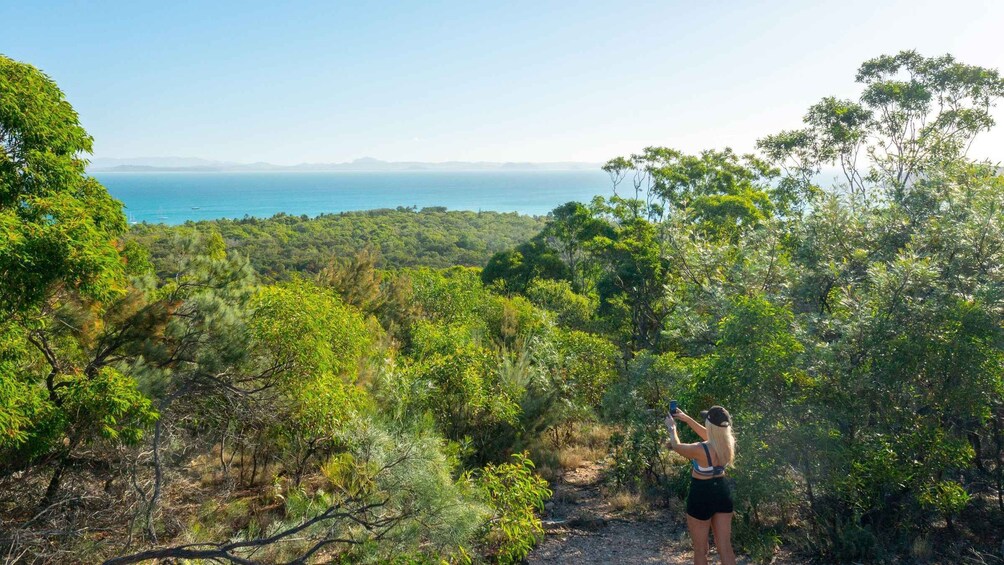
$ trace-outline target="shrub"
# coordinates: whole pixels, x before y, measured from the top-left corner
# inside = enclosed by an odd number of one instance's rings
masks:
[[[544,502],[552,493],[543,479],[534,475],[534,465],[526,453],[512,455],[512,463],[486,466],[480,473],[477,482],[494,514],[483,533],[483,540],[489,553],[500,563],[517,563],[523,559],[542,536],[544,531],[540,520],[535,511],[542,511]]]

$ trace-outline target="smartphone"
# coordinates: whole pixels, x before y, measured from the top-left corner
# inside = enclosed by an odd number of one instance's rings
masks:
[[[677,410],[677,399],[676,401],[675,399],[670,401],[670,414],[672,415],[676,414]]]

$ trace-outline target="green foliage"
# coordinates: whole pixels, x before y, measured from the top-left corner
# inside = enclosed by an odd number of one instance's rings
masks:
[[[85,175],[83,155],[90,152],[92,140],[80,125],[77,115],[53,81],[34,67],[0,56],[0,218],[0,312],[16,312],[40,305],[53,285],[61,283],[96,298],[110,298],[124,287],[123,265],[118,252],[117,239],[127,229],[120,202],[110,197],[100,184]]]
[[[412,282],[414,299],[428,317],[439,323],[454,326],[467,326],[473,336],[486,338],[486,343],[501,346],[512,346],[520,335],[526,337],[542,331],[546,317],[522,296],[506,297],[492,293],[484,287],[476,270],[465,268],[453,268],[441,271],[422,269],[408,272]]]
[[[613,434],[610,439],[610,449],[612,457],[612,466],[610,476],[616,486],[634,491],[645,491],[652,487],[657,489],[662,497],[667,498],[671,491],[681,487],[680,481],[672,481],[673,470],[663,458],[663,446],[665,435],[660,426],[659,417],[655,412],[640,412],[632,415],[632,419],[625,422],[624,431]],[[685,494],[685,490],[677,490],[681,497]]]
[[[361,361],[371,341],[363,317],[356,311],[346,306],[333,294],[304,281],[294,281],[289,283],[261,288],[250,302],[251,315],[248,326],[251,337],[248,346],[257,366],[276,369],[283,376],[281,386],[291,405],[291,419],[284,424],[290,434],[310,437],[332,433],[350,419],[362,400],[362,390],[355,385]]]
[[[482,272],[482,279],[486,285],[496,285],[510,293],[524,293],[532,281],[539,278],[555,280],[568,280],[571,276],[569,270],[558,254],[538,237],[531,241],[520,245],[514,249],[500,252],[491,257]]]
[[[795,366],[802,346],[791,331],[793,316],[787,308],[775,306],[762,297],[737,297],[729,310],[729,314],[720,321],[719,337],[707,374],[697,386],[703,393],[736,409],[749,409],[754,412],[767,413],[775,412],[781,407],[776,404],[776,400],[791,397],[788,393],[798,381]]]
[[[73,435],[81,435],[88,438],[95,437],[134,445],[142,439],[144,429],[153,423],[157,416],[149,400],[137,390],[135,381],[106,366],[91,378],[81,378],[75,375],[56,384],[65,384],[66,390],[58,418],[63,421],[76,423],[69,433]]]
[[[252,314],[249,325],[249,331],[259,346],[260,355],[268,356],[262,363],[286,367],[292,372],[315,375],[328,373],[352,378],[360,357],[369,344],[365,323],[357,311],[344,305],[334,294],[305,281],[299,280],[260,288],[250,303]]]
[[[613,229],[605,219],[597,216],[591,208],[578,202],[570,202],[556,208],[551,212],[549,221],[538,237],[557,253],[561,260],[567,267],[574,291],[581,292],[591,290],[598,273],[595,262],[591,261],[585,243],[600,236],[613,237]]]
[[[28,354],[27,343],[22,329],[11,323],[0,323],[0,454],[22,446],[29,438],[29,432],[34,422],[43,419],[43,413],[47,405],[43,390],[34,386],[31,379],[26,379],[20,374],[19,367]]]
[[[1004,93],[1004,82],[998,71],[959,63],[950,55],[926,58],[913,51],[903,51],[894,55],[884,55],[862,63],[855,80],[865,86],[858,102],[830,97],[811,107],[805,118],[806,128],[767,137],[758,144],[773,161],[786,164],[795,175],[805,180],[825,165],[835,164],[840,167],[849,190],[861,195],[877,189],[882,195],[901,202],[910,194],[914,179],[920,179],[964,157],[974,137],[995,125],[991,108]]]
[[[187,223],[182,226],[140,224],[132,227],[128,235],[151,250],[155,263],[169,258],[167,245],[173,236],[185,230],[218,230],[230,250],[236,250],[246,256],[257,271],[265,278],[285,279],[295,273],[318,273],[329,265],[331,258],[347,258],[367,249],[374,251],[379,260],[377,267],[391,269],[425,266],[439,268],[455,266],[484,266],[492,255],[528,240],[544,226],[543,219],[511,213],[452,211],[429,209],[416,211],[406,208],[325,214],[312,218],[279,214],[269,219],[247,218],[236,220],[223,219]]]
[[[40,461],[59,461],[46,495],[50,499],[58,490],[61,471],[74,448],[102,440],[111,445],[139,442],[144,429],[157,418],[149,400],[138,391],[135,380],[112,365],[101,352],[105,344],[95,338],[114,314],[105,311],[106,302],[129,301],[126,274],[142,272],[141,259],[134,270],[125,263],[134,250],[122,248],[118,240],[127,228],[121,206],[98,182],[84,174],[85,156],[91,149],[91,139],[80,125],[77,115],[52,80],[34,67],[0,56],[0,320],[0,398],[0,467],[6,471],[22,470]]]
[[[616,187],[629,174],[632,178],[634,197],[627,201],[632,210],[651,219],[661,219],[663,215],[677,210],[685,212],[697,228],[715,233],[731,234],[738,228],[755,226],[773,214],[775,202],[785,208],[793,203],[785,199],[772,199],[776,194],[770,189],[770,181],[778,174],[768,164],[749,154],[741,159],[729,149],[720,151],[708,150],[696,155],[687,155],[676,150],[660,147],[647,147],[642,153],[612,160],[603,167],[612,175]],[[643,196],[646,200],[643,206],[640,200]]]
[[[614,197],[609,205],[597,200],[594,204],[596,213],[610,222],[613,232],[610,237],[602,235],[587,241],[587,247],[597,258],[601,273],[596,284],[599,297],[599,314],[607,317],[621,341],[629,350],[659,349],[661,345],[662,324],[668,312],[663,285],[668,263],[662,251],[656,225],[638,215],[636,207],[637,201],[629,201]]]
[[[397,341],[402,341],[407,345],[407,331],[420,315],[420,306],[415,302],[412,281],[408,274],[400,271],[384,271],[377,268],[378,258],[375,251],[367,249],[347,258],[335,259],[317,276],[319,284],[333,290],[348,304],[358,309],[367,316],[374,316],[387,334]]]
[[[663,420],[668,411],[670,399],[677,399],[687,405],[686,393],[693,385],[693,373],[698,369],[691,360],[678,358],[674,353],[655,354],[651,352],[642,352],[628,362],[625,374],[609,386],[603,399],[602,413],[607,421],[619,423],[622,429],[611,436],[609,444],[612,457],[611,480],[619,487],[638,492],[649,492],[664,500],[676,496],[685,497],[689,472],[678,466],[674,466],[664,446],[667,438]]]
[[[325,474],[330,486],[329,501],[348,494],[381,501],[380,517],[399,517],[386,542],[374,545],[367,552],[365,561],[384,562],[388,559],[407,555],[417,560],[433,558],[461,560],[470,552],[479,530],[489,517],[491,510],[481,500],[480,489],[465,475],[458,476],[459,463],[449,447],[431,430],[416,429],[395,431],[379,424],[370,424],[363,427],[350,438],[351,450],[343,456],[338,464],[325,466]],[[359,536],[373,535],[356,526],[349,529]]]
[[[568,398],[577,405],[597,411],[608,387],[617,378],[617,363],[619,356],[619,350],[605,338],[575,330],[567,331],[555,331],[555,344],[558,355],[557,366],[557,379],[569,389]]]
[[[719,403],[728,407],[737,427],[736,451],[741,457],[732,472],[736,485],[736,504],[746,521],[756,526],[763,526],[763,515],[783,513],[795,502],[795,478],[785,469],[792,450],[799,446],[786,438],[790,428],[799,425],[797,417],[788,416],[787,412],[797,405],[797,399],[811,383],[801,376],[796,363],[803,347],[792,333],[793,315],[785,308],[774,305],[762,297],[738,297],[720,323],[719,340],[706,366],[706,372],[699,373],[693,387],[692,405],[703,406]]]
[[[521,562],[545,532],[536,512],[543,510],[544,503],[552,494],[545,481],[534,474],[534,465],[526,453],[513,453],[512,462],[486,466],[477,476],[477,483],[492,511],[492,516],[483,535],[489,551],[497,562],[507,564]]]
[[[277,479],[271,490],[282,512],[281,518],[269,524],[248,524],[235,535],[218,524],[247,523],[250,511],[246,503],[214,504],[205,509],[189,528],[196,538],[211,541],[225,535],[238,539],[253,540],[276,534],[327,514],[330,518],[316,523],[279,543],[247,548],[238,553],[239,557],[264,562],[287,562],[301,557],[320,544],[325,562],[346,563],[422,563],[465,562],[472,552],[478,533],[491,515],[478,487],[465,475],[459,475],[457,458],[439,436],[429,429],[396,429],[378,421],[363,419],[355,422],[357,428],[347,435],[346,449],[330,457],[320,468],[320,483],[314,488],[291,486]]]
[[[553,328],[548,315],[522,296],[501,296],[485,289],[474,270],[453,269],[446,271],[419,270],[410,272],[415,298],[424,318],[411,325],[409,344],[399,370],[403,377],[390,386],[415,409],[429,411],[448,438],[467,442],[471,450],[466,460],[479,463],[504,460],[514,450],[526,447],[547,430],[566,423],[594,418],[594,409],[606,385],[616,374],[617,349],[601,336]]]
[[[69,454],[75,447],[95,443],[134,445],[142,439],[145,431],[158,417],[148,398],[138,390],[136,381],[112,366],[104,366],[81,370],[72,368],[66,372],[51,372],[44,378],[12,363],[1,363],[0,395],[4,401],[0,417],[2,436],[0,447],[5,465],[15,469],[29,465],[48,456]]]
[[[571,328],[579,330],[587,330],[594,326],[593,316],[597,306],[596,301],[590,297],[575,293],[569,282],[558,280],[534,279],[526,290],[526,296],[535,305],[554,314],[556,324],[562,327]]]
[[[971,497],[959,483],[948,481],[942,481],[930,486],[919,495],[918,499],[922,506],[936,510],[950,519],[961,512],[971,502]]]
[[[516,421],[519,411],[518,396],[521,391],[514,389],[501,379],[497,354],[481,343],[463,326],[449,326],[444,330],[434,324],[418,323],[413,340],[415,362],[408,369],[411,379],[423,382],[426,392],[416,403],[431,412],[448,438],[456,440],[472,438],[476,441],[483,441],[496,424]]]

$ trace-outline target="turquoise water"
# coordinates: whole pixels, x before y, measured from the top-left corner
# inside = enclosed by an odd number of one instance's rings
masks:
[[[92,173],[113,195],[123,202],[130,221],[175,224],[187,221],[250,216],[268,217],[280,212],[312,216],[324,213],[383,208],[443,206],[451,210],[484,210],[541,215],[568,201],[588,202],[594,195],[610,195],[610,180],[606,173],[598,171],[485,172],[351,172],[173,173]]]

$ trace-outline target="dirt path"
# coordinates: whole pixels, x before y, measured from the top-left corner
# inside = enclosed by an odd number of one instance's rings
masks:
[[[671,508],[649,508],[642,504],[625,504],[603,498],[600,487],[602,464],[590,463],[565,474],[555,487],[555,494],[547,505],[544,522],[548,537],[526,558],[530,564],[567,564],[571,565],[606,564],[662,564],[683,565],[692,563],[692,553],[686,527],[682,501]],[[713,548],[710,563],[720,563]],[[750,561],[739,558],[740,565]]]
[[[634,508],[619,508],[603,497],[600,488],[602,466],[597,463],[590,463],[565,474],[555,487],[555,492],[543,518],[548,537],[527,557],[530,564],[607,564],[612,563],[635,564],[690,563],[689,541],[682,513],[673,513],[665,509],[648,509],[636,504]]]

